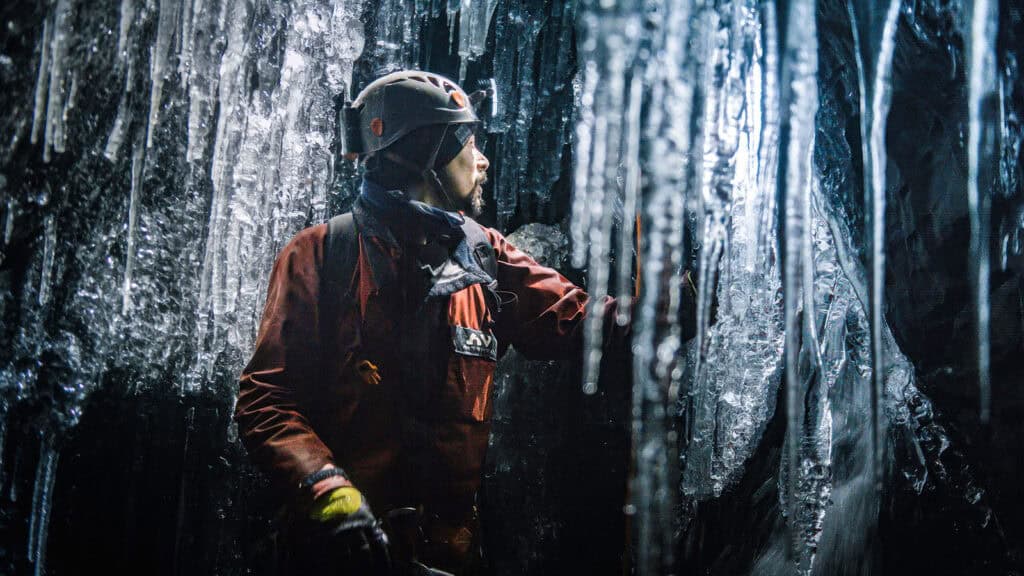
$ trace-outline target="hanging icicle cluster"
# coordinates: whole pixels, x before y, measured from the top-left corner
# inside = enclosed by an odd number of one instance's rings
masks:
[[[891,95],[892,64],[900,3],[848,3],[847,15],[858,61],[864,204],[867,215],[867,267],[854,257],[851,215],[830,183],[826,188],[815,160],[818,95],[816,1],[788,3],[785,21],[777,22],[774,3],[736,1],[712,6],[682,0],[635,5],[628,2],[585,4],[581,19],[581,105],[577,133],[573,233],[575,266],[587,268],[592,292],[613,291],[628,304],[633,258],[642,262],[642,291],[634,324],[634,471],[631,486],[639,574],[663,573],[673,565],[674,542],[658,538],[673,525],[663,511],[676,508],[669,488],[679,482],[684,500],[695,503],[717,497],[738,481],[776,410],[775,399],[784,372],[786,433],[779,473],[779,496],[786,523],[756,565],[766,574],[789,571],[776,560],[788,557],[799,574],[812,574],[820,547],[828,548],[827,565],[871,565],[869,535],[875,533],[888,445],[897,444],[902,472],[919,492],[928,477],[922,442],[933,440],[929,403],[915,388],[913,367],[896,345],[884,318],[886,175],[885,129]],[[973,114],[989,114],[972,120],[972,166],[991,164],[996,91],[991,63],[994,18],[987,3],[975,3]],[[976,239],[972,255],[983,420],[987,415],[987,253]],[[692,264],[681,249],[687,231],[696,238],[694,271],[698,282],[697,334],[683,352],[677,313],[682,267]],[[584,360],[584,391],[594,392],[601,359],[600,311],[589,317]],[[976,197],[992,180],[972,172],[972,219],[975,238],[989,228],[984,197]],[[643,12],[655,22],[638,39],[620,18]],[[631,241],[636,213],[643,223],[636,256]],[[677,391],[682,391],[679,428],[674,417]],[[677,445],[683,451],[678,470],[673,467]],[[839,537],[841,530],[857,530],[857,538]],[[834,466],[835,453],[845,454],[842,467]],[[629,85],[642,74],[643,86]]]

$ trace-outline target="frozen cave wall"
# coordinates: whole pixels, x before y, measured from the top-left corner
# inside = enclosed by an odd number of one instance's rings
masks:
[[[1024,15],[1013,0],[850,2],[801,0],[418,1],[56,0],[6,3],[0,10],[0,233],[0,573],[265,574],[271,562],[274,507],[230,425],[236,375],[249,355],[272,258],[293,233],[349,206],[359,175],[335,156],[336,100],[384,72],[417,65],[457,78],[470,87],[494,77],[499,105],[483,146],[493,165],[485,222],[596,293],[638,297],[616,320],[632,322],[632,352],[603,345],[598,315],[587,323],[584,354],[577,362],[535,363],[512,352],[501,361],[495,387],[495,423],[483,494],[488,548],[495,573],[908,574],[1008,574],[1024,565],[1021,442],[1024,209],[1021,175]],[[701,294],[695,311],[681,305],[687,281]]]

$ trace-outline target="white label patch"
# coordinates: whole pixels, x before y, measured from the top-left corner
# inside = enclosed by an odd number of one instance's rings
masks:
[[[485,358],[495,361],[497,360],[497,339],[492,333],[484,332],[466,327],[454,325],[452,331],[453,348],[456,353]]]

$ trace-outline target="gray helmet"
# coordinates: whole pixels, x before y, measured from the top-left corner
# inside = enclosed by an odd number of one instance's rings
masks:
[[[479,122],[470,96],[453,81],[434,73],[411,70],[391,73],[376,80],[363,89],[353,102],[344,108],[344,155],[364,155],[383,150],[414,130],[425,126],[473,123]]]

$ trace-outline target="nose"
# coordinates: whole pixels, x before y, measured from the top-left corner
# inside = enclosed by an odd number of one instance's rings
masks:
[[[474,144],[474,149],[475,161],[478,171],[482,172],[486,172],[489,167],[489,161],[487,158]]]

